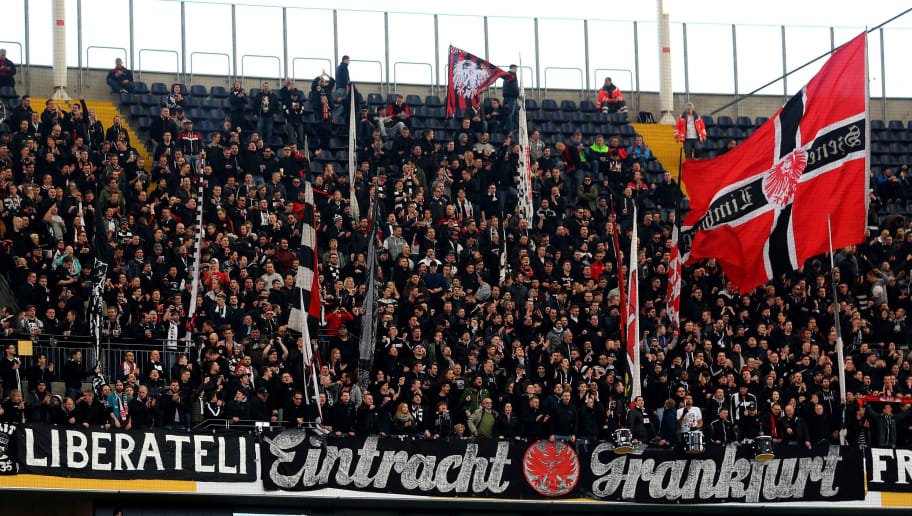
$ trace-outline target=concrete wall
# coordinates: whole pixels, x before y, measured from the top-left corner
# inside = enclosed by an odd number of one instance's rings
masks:
[[[787,100],[781,95],[756,95],[745,99],[717,114],[730,116],[769,117]],[[885,106],[881,99],[872,97],[870,108],[872,119],[912,121],[912,99],[887,99]],[[86,96],[94,100],[116,100],[115,96],[109,95],[105,79],[108,70],[89,70],[83,74]],[[47,96],[54,90],[51,68],[32,66],[30,74],[31,94],[41,98]],[[624,93],[630,112],[650,111],[658,115],[658,92]],[[699,113],[708,114],[735,99],[733,95],[691,94],[690,98]],[[445,94],[445,85],[439,88],[423,85],[400,84],[395,88],[397,93],[418,95],[422,97],[433,93],[443,98]],[[548,89],[547,97],[558,101],[571,100],[578,102],[583,98],[595,101],[594,91],[583,97],[579,90],[560,90]],[[223,76],[196,75],[191,79],[187,75],[185,84],[199,84],[208,87],[217,85],[230,87],[230,78]],[[172,73],[146,72],[141,75],[136,73],[136,78],[150,84],[156,82],[170,84],[177,81],[177,76]],[[263,80],[268,80],[277,89],[282,86],[278,78],[244,78],[244,88],[259,87]],[[385,95],[393,90],[393,85],[362,84],[362,93],[381,93]],[[69,91],[73,97],[78,89],[78,72],[72,67],[68,72]],[[688,99],[682,94],[675,94],[675,110],[680,110]],[[545,96],[541,90],[529,90],[526,96],[539,100]],[[299,80],[296,87],[308,93],[311,81]],[[25,84],[17,84],[17,90],[20,94],[25,93]],[[499,89],[493,89],[490,94],[499,95]]]

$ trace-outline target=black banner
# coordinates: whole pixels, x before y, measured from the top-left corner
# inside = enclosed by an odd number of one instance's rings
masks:
[[[17,437],[19,472],[33,474],[87,478],[120,479],[158,479],[229,482],[256,481],[255,438],[246,434],[236,433],[214,434],[193,434],[160,430],[134,431],[107,431],[99,429],[84,429],[33,424],[19,430]]]
[[[868,488],[872,491],[899,492],[912,492],[912,450],[902,449],[868,448],[866,452],[866,472]]]
[[[540,441],[530,444],[517,441],[470,440],[433,440],[385,438],[320,438],[297,431],[290,431],[264,437],[261,449],[261,477],[265,490],[304,491],[325,488],[335,488],[414,495],[522,499],[549,497],[573,497],[653,503],[688,503],[863,500],[864,484],[861,452],[857,448],[823,447],[810,450],[799,447],[776,448],[776,459],[764,462],[755,461],[750,447],[710,447],[701,455],[687,455],[675,450],[647,450],[640,454],[616,455],[607,443],[598,444],[590,451],[577,452],[573,445]]]
[[[15,441],[17,426],[15,423],[0,423],[0,475],[13,475],[17,473],[17,465],[15,459]]]

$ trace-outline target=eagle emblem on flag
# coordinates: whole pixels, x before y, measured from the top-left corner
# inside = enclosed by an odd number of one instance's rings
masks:
[[[798,181],[808,162],[807,152],[802,149],[798,149],[789,154],[767,173],[763,180],[762,186],[765,197],[772,205],[780,209],[791,204],[798,186]]]

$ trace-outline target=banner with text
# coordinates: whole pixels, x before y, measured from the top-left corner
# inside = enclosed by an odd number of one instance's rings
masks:
[[[616,455],[610,444],[602,443],[578,453],[573,445],[546,441],[533,442],[482,440],[433,440],[386,438],[319,438],[296,430],[263,436],[261,451],[261,477],[265,490],[305,491],[326,488],[336,488],[412,495],[499,498],[586,497],[603,500],[669,503],[765,502],[819,500],[863,500],[864,484],[861,452],[857,448],[821,447],[810,450],[798,447],[777,447],[775,460],[757,462],[750,447],[710,447],[701,455],[686,455],[677,450],[647,450],[640,454]]]
[[[902,449],[868,448],[866,452],[866,468],[868,488],[872,491],[897,492],[912,492],[912,450]]]
[[[32,424],[20,429],[17,436],[18,459],[20,473],[87,478],[118,479],[155,479],[233,482],[256,481],[255,449],[256,439],[250,435],[238,433],[214,434],[193,434],[160,430],[130,431],[111,431]]]

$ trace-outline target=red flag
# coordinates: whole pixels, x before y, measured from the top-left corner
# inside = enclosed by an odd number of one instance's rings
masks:
[[[505,71],[485,60],[455,47],[449,46],[448,82],[446,108],[446,118],[452,118],[458,110],[466,110],[470,103],[473,107],[478,107],[480,95],[500,77],[508,75]]]
[[[674,226],[671,237],[672,243],[670,254],[668,273],[668,283],[666,299],[666,307],[668,316],[672,327],[679,328],[680,324],[680,302],[682,262],[678,243],[679,237],[679,231],[677,226]]]
[[[712,160],[687,160],[682,171],[691,206],[682,228],[682,241],[691,245],[687,262],[713,257],[717,258],[727,276],[742,294],[773,278],[801,267],[805,260],[828,250],[826,221],[829,214],[833,222],[833,245],[839,248],[862,241],[867,217],[868,112],[866,38],[863,33],[835,51],[817,75],[772,118],[732,151]]]

